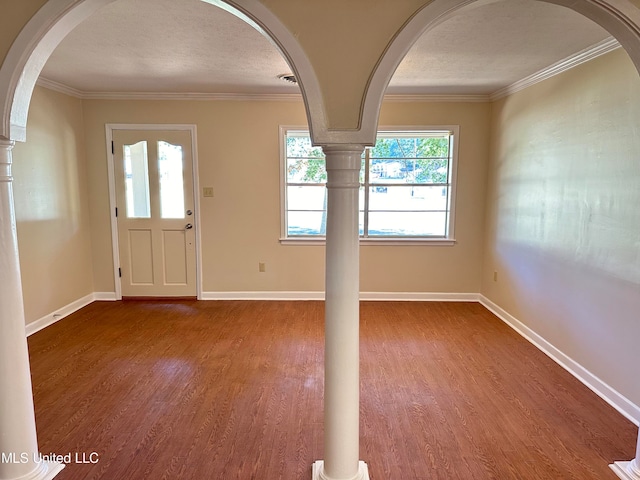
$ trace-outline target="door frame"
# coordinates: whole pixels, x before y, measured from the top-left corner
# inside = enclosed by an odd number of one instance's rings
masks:
[[[108,170],[109,198],[114,282],[116,300],[122,300],[122,285],[119,273],[120,263],[120,251],[118,237],[118,229],[116,213],[116,198],[114,152],[112,150],[113,130],[172,131],[189,131],[191,140],[192,162],[194,216],[193,221],[195,229],[196,293],[198,299],[202,299],[202,278],[200,212],[200,205],[197,145],[197,129],[195,124],[123,124],[107,123],[105,127],[106,135],[106,146]]]

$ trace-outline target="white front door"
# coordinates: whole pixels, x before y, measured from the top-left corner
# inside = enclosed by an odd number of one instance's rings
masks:
[[[193,166],[190,131],[182,130],[169,131],[123,130],[113,130],[113,148],[121,286],[123,297],[151,296],[156,297],[181,296],[191,297],[196,295],[195,218],[194,211]]]

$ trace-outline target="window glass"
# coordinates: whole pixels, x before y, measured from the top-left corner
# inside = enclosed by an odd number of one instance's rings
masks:
[[[445,226],[446,218],[446,212],[369,212],[368,234],[371,236],[384,236],[389,237],[397,236],[401,237],[412,236],[427,236],[444,237],[446,234]]]
[[[125,184],[126,214],[128,218],[150,218],[150,203],[148,169],[147,141],[142,141],[135,144],[123,146],[123,153]]]
[[[158,141],[158,164],[160,187],[160,200],[161,218],[166,219],[174,219],[185,218],[184,193],[183,168],[183,154],[181,145],[173,145],[163,141]]]
[[[288,236],[304,236],[308,235],[317,236],[324,236],[326,233],[326,211],[288,211]]]
[[[452,178],[453,154],[453,133],[448,130],[437,131],[379,131],[375,146],[366,149],[363,155],[360,175],[359,214],[359,230],[362,237],[382,238],[389,237],[448,238],[450,230],[452,195],[454,186]],[[321,236],[325,235],[326,209],[326,173],[324,156],[321,149],[312,146],[308,131],[290,130],[285,133],[286,149],[285,207],[286,236]]]

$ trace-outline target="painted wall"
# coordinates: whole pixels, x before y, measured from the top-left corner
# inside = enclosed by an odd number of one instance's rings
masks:
[[[3,2],[2,7],[2,15],[0,15],[0,65],[10,47],[21,30],[29,20],[46,2],[46,0],[22,0],[18,2]]]
[[[307,125],[302,102],[240,101],[122,101],[88,100],[83,102],[88,157],[93,248],[94,278],[97,291],[114,291],[109,220],[105,123],[192,123],[197,124],[200,185],[214,187],[214,198],[201,198],[201,224],[204,292],[301,291],[324,291],[324,246],[280,245],[280,170],[279,125]],[[361,290],[379,292],[478,292],[480,287],[486,166],[488,160],[489,120],[489,105],[481,103],[396,103],[384,106],[380,125],[420,125],[459,124],[461,128],[459,157],[456,235],[458,242],[455,246],[363,246],[361,256],[362,273]],[[258,262],[266,262],[266,273],[258,273]]]
[[[264,2],[293,34],[309,59],[317,76],[329,127],[340,129],[359,129],[361,104],[372,74],[388,46],[409,19],[432,0],[378,1],[372,9],[370,0],[351,0],[347,2],[333,0],[321,2],[292,2],[288,0],[272,0]],[[320,24],[331,30],[331,35],[324,35],[324,28],[317,29]],[[336,72],[350,72],[347,76]]]
[[[380,127],[400,125],[444,125],[455,124],[460,126],[455,222],[456,245],[452,246],[418,246],[384,247],[369,245],[361,247],[361,292],[439,292],[470,293],[479,292],[482,262],[485,192],[488,160],[489,122],[490,106],[485,103],[441,103],[420,102],[416,103],[383,103],[379,123]]]
[[[640,404],[640,384],[637,380],[637,340],[640,336],[640,137],[640,79],[626,53],[620,49],[493,104],[491,157],[489,171],[486,237],[482,289],[483,294],[636,404]]]
[[[31,104],[28,127],[28,143],[17,143],[13,151],[14,194],[25,309],[26,323],[30,323],[60,308],[93,292],[92,266],[82,110],[81,101],[43,88],[36,88]]]

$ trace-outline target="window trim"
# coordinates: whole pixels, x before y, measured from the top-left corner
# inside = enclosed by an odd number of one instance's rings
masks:
[[[379,246],[395,245],[414,246],[418,245],[451,246],[456,245],[455,232],[455,217],[457,190],[457,174],[460,125],[401,125],[399,126],[378,126],[378,132],[385,133],[405,133],[427,131],[449,131],[452,135],[450,158],[451,158],[450,173],[450,190],[448,210],[447,237],[409,237],[377,236],[359,237],[360,245]],[[287,161],[285,137],[288,131],[309,131],[309,126],[291,125],[279,125],[280,166],[280,235],[279,242],[284,245],[325,245],[327,239],[323,236],[293,237],[287,236],[287,188],[286,165]]]

